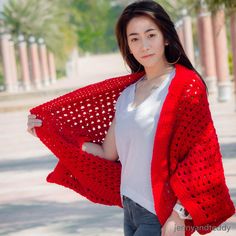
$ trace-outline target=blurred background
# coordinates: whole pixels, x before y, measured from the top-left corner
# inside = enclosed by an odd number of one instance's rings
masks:
[[[125,6],[134,1],[122,0],[69,0],[65,1],[55,0],[0,0],[0,187],[0,235],[14,236],[25,235],[44,235],[48,236],[73,235],[110,235],[114,236],[123,235],[123,213],[121,209],[93,204],[84,198],[69,190],[47,183],[45,179],[56,164],[56,158],[35,138],[26,132],[28,112],[30,108],[86,85],[101,81],[105,79],[130,73],[129,69],[119,53],[115,36],[115,25],[118,18]],[[226,179],[234,204],[236,200],[236,81],[236,0],[161,0],[157,1],[168,11],[174,23],[182,44],[190,60],[203,77],[208,87],[210,108],[218,136],[222,153]],[[228,233],[223,227],[214,231],[209,235],[236,235],[236,217],[232,216],[223,226],[231,227]]]

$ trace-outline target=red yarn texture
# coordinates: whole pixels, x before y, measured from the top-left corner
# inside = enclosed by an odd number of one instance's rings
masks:
[[[194,219],[185,221],[186,226],[193,226],[185,229],[185,234],[190,235],[195,230],[202,234],[208,233],[235,213],[234,205],[230,198],[229,191],[226,185],[219,144],[209,108],[206,91],[203,83],[196,73],[180,65],[176,65],[176,74],[170,85],[168,93],[162,108],[155,136],[151,169],[151,178],[155,209],[162,226],[170,215],[178,198]],[[115,112],[115,104],[119,95],[125,88],[139,79],[144,74],[140,73],[110,79],[84,87],[36,107],[29,111],[43,121],[43,126],[36,129],[37,134],[41,141],[52,151],[59,161],[53,172],[48,175],[47,181],[62,185],[75,191],[93,202],[108,205],[116,205],[122,207],[120,195],[120,182],[121,166],[120,162],[112,162],[82,151],[81,146],[86,141],[102,144]]]

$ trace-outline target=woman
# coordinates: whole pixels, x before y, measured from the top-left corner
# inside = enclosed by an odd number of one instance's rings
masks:
[[[219,147],[211,117],[207,100],[205,83],[195,70],[184,52],[172,21],[163,8],[157,3],[153,1],[137,1],[126,7],[122,13],[116,25],[116,34],[119,47],[124,59],[131,69],[131,76],[138,76],[131,83],[127,82],[115,104],[116,111],[104,138],[103,142],[98,141],[86,142],[86,139],[78,142],[84,155],[96,156],[114,162],[120,161],[122,167],[120,179],[120,192],[124,214],[124,232],[126,236],[160,235],[165,236],[174,235],[179,236],[192,233],[196,229],[201,233],[209,232],[233,214],[234,208],[225,183]],[[29,115],[28,131],[36,136],[35,127],[42,126],[42,121],[34,115]],[[222,196],[228,203],[215,215],[209,216],[209,213],[219,206]],[[216,185],[220,188],[216,198],[207,197],[210,204],[206,204],[207,200],[202,201],[207,193],[214,196]],[[219,173],[217,184],[213,183],[212,171],[215,167]],[[205,148],[205,144],[213,147],[216,152],[215,156],[210,155]],[[193,225],[197,226],[211,224],[213,228],[187,228],[186,225]],[[66,159],[60,158],[60,153],[51,146],[46,144],[61,161]],[[87,180],[81,175],[77,178],[82,182]],[[68,161],[63,161],[68,168],[72,168]],[[87,196],[82,190],[78,187],[78,192]],[[69,169],[74,175],[76,170]],[[58,145],[66,141],[60,141]],[[91,135],[87,131],[87,136]],[[204,187],[208,183],[208,188]],[[202,220],[197,221],[197,217]],[[98,83],[98,87],[102,85]]]

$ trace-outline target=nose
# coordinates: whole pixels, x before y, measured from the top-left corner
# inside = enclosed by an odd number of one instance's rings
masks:
[[[149,40],[143,39],[142,42],[141,46],[142,44],[142,50],[145,51],[149,50],[150,47],[148,41]]]

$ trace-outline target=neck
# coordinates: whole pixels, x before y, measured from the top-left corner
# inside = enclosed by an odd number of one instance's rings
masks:
[[[145,71],[146,77],[147,80],[151,80],[162,76],[162,75],[167,73],[169,70],[173,68],[173,65],[169,65],[166,61],[161,61],[163,62],[158,64],[160,65],[151,67],[145,67]]]

